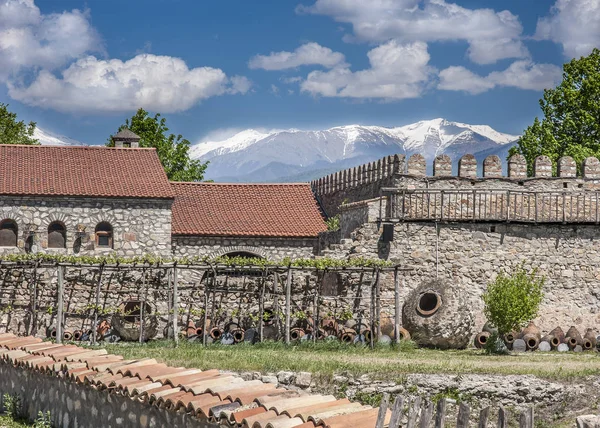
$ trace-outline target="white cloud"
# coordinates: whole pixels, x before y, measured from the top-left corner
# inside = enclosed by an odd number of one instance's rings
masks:
[[[244,76],[229,77],[219,68],[201,67],[190,69],[183,60],[174,57],[140,54],[127,61],[116,59],[100,59],[89,55],[90,51],[104,53],[100,37],[90,23],[89,12],[75,11],[43,15],[32,0],[0,0],[0,81],[5,81],[11,97],[26,104],[55,109],[64,112],[90,112],[131,111],[141,107],[167,112],[183,111],[209,97],[225,94],[247,93],[251,87],[251,82]]]
[[[42,15],[32,0],[4,0],[0,5],[0,78],[5,79],[16,76],[20,71],[35,68],[55,69],[65,65],[88,52],[102,51],[102,46],[100,38],[94,28],[90,24],[87,12],[76,10],[69,12]]]
[[[353,27],[354,37],[362,41],[382,43],[390,39],[395,39],[402,43],[418,41],[430,42],[437,41],[453,41],[464,40],[469,43],[468,57],[478,64],[489,64],[505,58],[527,58],[530,54],[521,39],[523,29],[518,17],[507,11],[497,12],[491,9],[469,9],[441,0],[317,0],[314,4],[308,7],[302,6],[297,9],[301,12],[331,16],[338,22],[350,23]]]
[[[164,112],[174,112],[187,110],[203,99],[227,93],[246,93],[250,87],[249,81],[244,77],[236,76],[229,79],[222,70],[208,67],[189,69],[183,60],[171,57],[142,54],[124,62],[118,59],[108,60],[100,60],[91,56],[79,60],[63,71],[60,78],[43,69],[34,81],[28,87],[9,83],[9,96],[26,104],[68,112],[100,112],[131,111],[141,107]]]
[[[452,66],[440,71],[439,75],[440,81],[437,89],[457,91],[465,91],[474,94],[478,94],[494,88],[495,84],[484,77],[482,77],[461,66]]]
[[[293,52],[284,51],[278,52],[273,52],[268,55],[258,55],[250,59],[249,64],[249,68],[254,69],[262,69],[271,71],[288,69],[306,65],[319,65],[330,68],[340,65],[345,61],[344,55],[322,46],[317,43],[311,42],[300,46]]]
[[[600,0],[557,0],[551,9],[550,15],[539,19],[537,25],[535,38],[541,40],[550,40],[562,45],[564,53],[567,57],[576,57],[588,55],[594,47],[600,47]]]
[[[315,95],[329,97],[396,99],[415,98],[422,94],[431,78],[433,70],[428,64],[430,57],[425,43],[419,42],[402,45],[393,40],[369,51],[368,55],[371,68],[355,72],[352,72],[348,66],[340,66],[328,71],[314,71],[309,74],[306,80],[301,83],[301,90]]]
[[[513,87],[526,90],[534,90],[538,91],[555,86],[561,79],[561,69],[555,65],[549,64],[536,64],[526,60],[516,61],[503,71],[495,71],[484,77],[476,74],[460,66],[455,66],[444,69],[439,74],[440,81],[437,88],[442,90],[463,91],[473,94],[478,94],[494,88],[498,86],[507,87]]]

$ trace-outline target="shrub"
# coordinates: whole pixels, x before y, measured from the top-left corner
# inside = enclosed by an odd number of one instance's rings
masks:
[[[339,214],[332,217],[329,217],[326,221],[326,223],[328,231],[336,231],[340,229],[340,218]]]
[[[484,306],[484,313],[487,318],[498,330],[501,336],[512,331],[518,331],[537,316],[539,306],[543,298],[543,292],[544,278],[536,278],[537,269],[529,273],[521,266],[511,275],[499,274],[495,281],[489,284],[483,295]]]
[[[52,428],[51,418],[51,414],[48,410],[46,413],[40,411],[33,425],[32,424],[32,428]]]

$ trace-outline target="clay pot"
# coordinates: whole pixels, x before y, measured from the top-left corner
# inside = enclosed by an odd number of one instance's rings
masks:
[[[583,338],[583,342],[582,346],[584,350],[593,350],[595,349],[597,344],[596,333],[592,328],[588,328]]]
[[[541,340],[541,332],[539,328],[531,321],[528,326],[522,331],[522,338],[525,342],[528,350],[534,350],[538,347]]]
[[[582,339],[581,335],[575,326],[571,326],[567,332],[566,334],[565,341],[571,350],[573,350],[577,345],[582,346],[583,342],[583,337]]]
[[[405,301],[402,311],[402,326],[409,331],[412,338],[419,346],[434,347],[444,349],[465,349],[471,341],[474,333],[474,317],[471,305],[466,294],[451,282],[438,279],[425,281],[409,293]]]
[[[549,336],[554,336],[559,342],[559,344],[565,342],[565,334],[561,327],[557,327],[548,333]]]
[[[491,335],[488,331],[483,331],[475,336],[474,344],[477,349],[480,349],[484,347],[488,340]]]

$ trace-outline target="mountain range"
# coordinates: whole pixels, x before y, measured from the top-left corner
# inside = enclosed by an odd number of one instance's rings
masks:
[[[305,182],[343,169],[373,161],[388,155],[421,153],[426,157],[429,174],[432,168],[432,161],[439,153],[451,156],[455,170],[458,158],[468,153],[474,154],[480,163],[488,155],[496,154],[505,160],[509,149],[519,137],[499,132],[486,125],[471,125],[438,118],[395,128],[357,125],[340,126],[320,131],[311,131],[292,129],[266,132],[252,129],[244,130],[224,140],[202,142],[192,146],[190,152],[192,158],[210,162],[205,178],[220,182]],[[78,141],[37,128],[34,135],[43,145],[82,145]]]
[[[191,157],[210,162],[206,178],[224,182],[238,182],[307,181],[346,168],[372,161],[388,155],[421,153],[426,157],[430,171],[433,158],[440,154],[448,154],[455,163],[463,154],[472,153],[479,161],[491,154],[496,154],[505,160],[509,149],[519,137],[499,132],[486,125],[471,125],[438,118],[395,128],[355,125],[341,126],[319,131],[306,131],[294,129],[263,132],[252,129],[244,130],[225,140],[202,142],[191,147]]]

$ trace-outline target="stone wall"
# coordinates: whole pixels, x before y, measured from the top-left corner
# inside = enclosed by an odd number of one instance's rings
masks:
[[[215,257],[237,252],[244,252],[276,261],[280,261],[287,257],[292,258],[312,258],[318,246],[318,238],[291,238],[235,237],[205,236],[194,236],[174,235],[173,240],[173,255],[177,258],[181,257],[206,256]]]
[[[467,296],[476,315],[476,330],[484,325],[482,294],[488,283],[494,280],[499,272],[509,272],[521,266],[528,270],[538,269],[538,275],[546,278],[544,299],[540,309],[540,315],[536,322],[542,329],[548,331],[560,325],[564,330],[574,324],[582,331],[590,327],[600,329],[600,276],[597,268],[600,263],[600,228],[594,225],[539,225],[460,223],[447,224],[421,223],[401,223],[395,225],[393,242],[387,244],[381,241],[381,230],[376,222],[369,222],[354,230],[331,255],[341,258],[359,256],[386,259],[399,264],[414,267],[413,271],[406,274],[402,297],[426,279],[438,277],[458,285]],[[382,295],[393,309],[393,278],[384,275]]]
[[[40,412],[50,411],[52,426],[63,428],[92,428],[121,427],[160,428],[164,427],[199,428],[217,427],[217,425],[201,421],[186,414],[178,413],[147,405],[140,401],[118,394],[101,391],[66,380],[18,368],[6,363],[0,363],[0,394],[18,395],[22,401],[22,409],[26,418],[33,422]]]
[[[395,185],[395,177],[405,173],[406,169],[404,154],[386,157],[370,163],[335,173],[311,182],[312,189],[326,215],[332,217],[339,213],[340,205],[373,198],[380,196],[380,190],[384,187],[391,187]]]
[[[3,196],[0,200],[0,220],[11,219],[18,224],[18,240],[17,247],[8,247],[0,248],[0,254],[26,251],[26,243],[29,237],[33,236],[33,245],[28,251],[75,255],[94,255],[98,256],[113,253],[119,256],[136,256],[146,254],[153,254],[167,256],[171,256],[171,200],[152,200],[55,197],[50,198],[34,197],[11,197]],[[48,248],[48,226],[55,221],[61,222],[66,227],[66,249]],[[95,228],[99,222],[109,222],[113,229],[113,249],[95,247]],[[85,231],[78,235],[79,230]]]

